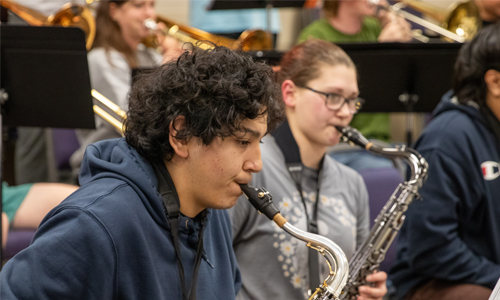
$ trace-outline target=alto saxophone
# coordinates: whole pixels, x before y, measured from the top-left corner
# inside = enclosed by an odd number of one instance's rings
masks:
[[[401,158],[406,161],[411,170],[411,176],[409,180],[399,184],[397,188],[391,196],[375,220],[367,239],[363,243],[356,251],[349,262],[350,273],[343,293],[341,299],[351,299],[358,295],[358,287],[367,284],[365,279],[367,275],[379,270],[381,262],[384,260],[387,250],[395,238],[405,219],[404,214],[414,198],[420,198],[418,190],[423,184],[427,178],[428,164],[424,158],[415,150],[404,146],[395,148],[383,148],[376,146],[370,142],[355,129],[348,126],[344,127],[336,127],[342,134],[342,138],[344,142],[350,142],[382,156]]]
[[[281,215],[279,210],[275,206],[272,201],[272,195],[263,188],[258,189],[247,185],[240,185],[242,190],[253,206],[261,213],[266,215],[269,219],[274,221],[279,227],[294,237],[307,243],[307,246],[316,250],[324,256],[330,270],[329,275],[310,297],[309,300],[319,300],[334,299],[338,300],[346,283],[349,270],[348,261],[344,253],[337,244],[322,236],[303,231],[293,226]]]

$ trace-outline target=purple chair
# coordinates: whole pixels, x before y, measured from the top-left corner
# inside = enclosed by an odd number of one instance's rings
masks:
[[[35,233],[35,229],[31,229],[25,228],[27,229],[16,229],[10,230],[8,235],[7,240],[6,246],[3,252],[2,259],[5,261],[13,257],[19,252],[30,245],[31,242]]]
[[[55,163],[58,170],[63,170],[70,169],[69,160],[71,156],[80,146],[79,142],[74,129],[70,129],[52,128],[53,148],[55,160]]]
[[[363,176],[368,192],[369,197],[370,213],[371,226],[373,226],[375,219],[399,184],[403,182],[403,179],[396,168],[377,168],[373,169],[365,169],[357,171]],[[396,258],[396,250],[397,236],[387,251],[385,259],[381,264],[381,270],[387,272],[388,272]]]

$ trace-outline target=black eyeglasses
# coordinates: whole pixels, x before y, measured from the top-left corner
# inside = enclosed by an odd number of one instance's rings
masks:
[[[305,86],[295,85],[298,87],[303,88],[322,95],[325,96],[325,103],[327,108],[333,111],[337,111],[341,109],[345,103],[347,103],[351,114],[356,114],[361,108],[365,102],[365,100],[359,97],[350,99],[346,98],[339,94],[333,93],[327,93],[315,90],[309,87]]]

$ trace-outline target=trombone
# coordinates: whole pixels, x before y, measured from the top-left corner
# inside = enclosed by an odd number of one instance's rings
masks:
[[[378,8],[390,11],[410,21],[420,25],[443,36],[447,40],[462,43],[473,38],[476,33],[482,26],[482,22],[479,14],[479,10],[473,1],[468,1],[461,3],[457,1],[452,4],[444,11],[427,3],[416,0],[397,0],[397,3],[386,8],[380,4],[380,0],[367,0],[372,4],[377,6]],[[423,13],[441,23],[441,27],[429,21],[402,10],[406,6]]]
[[[123,136],[123,133],[125,130],[123,122],[127,117],[125,112],[117,105],[111,101],[94,89],[91,89],[91,96],[104,106],[104,108],[96,104],[93,105],[93,109],[95,114],[99,115],[101,117],[110,124]]]
[[[209,43],[205,43],[202,41],[208,41],[236,50],[248,51],[273,50],[273,43],[271,33],[261,30],[246,30],[236,40],[216,35],[185,25],[179,24],[174,21],[162,16],[157,16],[156,20],[150,19],[145,20],[144,25],[148,28],[156,32],[158,30],[157,22],[162,22],[167,26],[166,30],[160,32],[164,35],[169,35],[182,42],[189,42],[196,46],[206,50],[214,47]],[[150,37],[145,42],[146,46],[155,48],[155,37]]]

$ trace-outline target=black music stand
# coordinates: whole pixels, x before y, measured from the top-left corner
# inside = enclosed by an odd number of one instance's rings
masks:
[[[454,43],[433,43],[429,44],[417,43],[361,43],[347,44],[339,43],[338,45],[349,55],[358,68],[360,96],[368,101],[362,108],[362,112],[405,112],[411,114],[417,112],[432,112],[446,92],[451,89],[451,83],[455,61],[462,44]],[[272,65],[277,65],[282,56],[282,52],[270,51],[262,51],[251,53],[256,59],[268,61]],[[407,144],[411,144],[411,128],[407,128]]]
[[[0,133],[3,125],[16,126],[54,127],[69,128],[95,128],[93,108],[85,42],[85,35],[80,28],[48,27],[12,26],[0,25],[1,42],[0,46],[1,56],[0,101]],[[2,192],[0,184],[0,212],[2,209]],[[0,262],[2,259],[2,247],[0,247]],[[0,183],[2,166],[0,159]],[[0,138],[0,158],[2,146]],[[0,241],[2,236],[0,223]]]

